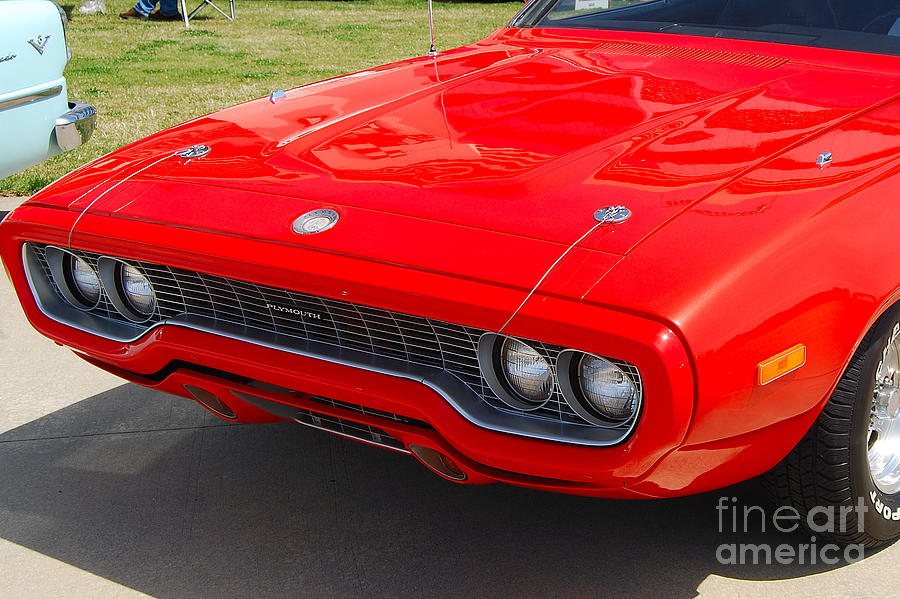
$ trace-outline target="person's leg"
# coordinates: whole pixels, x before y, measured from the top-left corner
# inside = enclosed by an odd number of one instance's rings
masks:
[[[137,0],[134,8],[136,12],[138,12],[146,16],[153,10],[157,2],[156,0]]]
[[[149,19],[156,21],[180,21],[182,18],[178,10],[178,0],[158,0],[160,4],[160,9],[149,14]]]
[[[179,15],[178,6],[178,0],[159,0],[160,7],[159,11],[161,15],[168,16],[175,16]]]
[[[138,0],[135,6],[127,11],[118,15],[124,19],[146,19],[155,5],[156,0]]]

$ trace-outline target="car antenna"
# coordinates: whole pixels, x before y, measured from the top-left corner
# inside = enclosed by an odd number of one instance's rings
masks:
[[[432,0],[428,0],[429,21],[430,29],[430,38],[431,42],[429,51],[425,54],[428,56],[436,56],[438,53],[435,47],[434,25],[433,14],[433,9]]]

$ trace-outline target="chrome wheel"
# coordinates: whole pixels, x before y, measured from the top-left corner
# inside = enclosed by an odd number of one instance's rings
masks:
[[[886,494],[894,494],[900,492],[900,334],[895,330],[882,353],[882,358],[875,372],[875,380],[874,393],[868,433],[868,461],[873,481],[878,489]]]

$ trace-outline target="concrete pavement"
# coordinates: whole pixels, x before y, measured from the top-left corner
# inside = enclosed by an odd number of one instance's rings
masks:
[[[25,198],[13,197],[0,197],[0,211],[10,211],[21,203]]]
[[[27,325],[7,280],[0,275],[0,499],[0,596],[23,598],[64,597],[352,597],[774,597],[891,597],[900,589],[900,543],[851,565],[727,566],[716,561],[716,550],[722,543],[809,543],[809,535],[719,534],[715,506],[720,495],[739,495],[747,504],[760,501],[753,484],[697,497],[653,502],[608,501],[540,493],[505,486],[463,487],[441,480],[410,458],[291,425],[229,425],[190,402],[127,384],[92,367],[38,335]]]

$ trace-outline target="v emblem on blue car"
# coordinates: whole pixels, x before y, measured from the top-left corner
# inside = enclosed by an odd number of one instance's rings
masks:
[[[49,35],[45,36],[40,35],[35,39],[28,40],[28,43],[37,50],[39,54],[43,54],[50,37]]]

